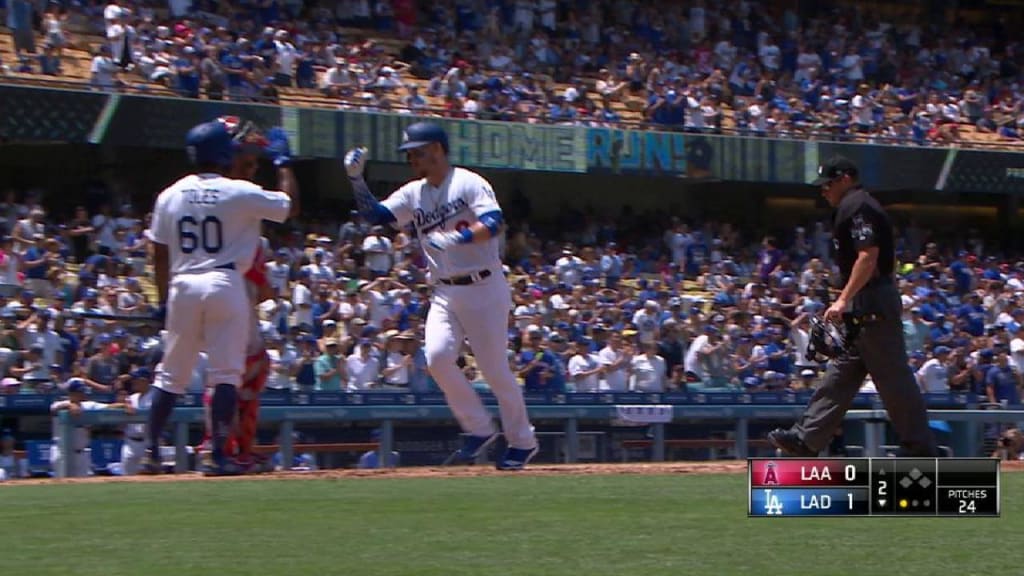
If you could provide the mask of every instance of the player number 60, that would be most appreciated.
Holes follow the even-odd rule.
[[[204,218],[200,224],[193,216],[184,216],[178,220],[179,247],[182,253],[189,254],[195,251],[200,244],[206,253],[211,254],[219,252],[222,247],[223,235],[221,221],[215,216],[209,215]],[[192,230],[198,227],[198,234]]]

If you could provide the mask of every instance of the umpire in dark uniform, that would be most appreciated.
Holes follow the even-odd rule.
[[[901,302],[894,276],[895,256],[892,224],[884,209],[859,183],[857,166],[847,159],[836,155],[818,168],[818,177],[812,184],[821,187],[822,195],[835,210],[833,226],[833,243],[843,283],[842,292],[825,312],[824,321],[839,324],[851,319],[857,323],[857,331],[845,352],[830,361],[822,384],[814,393],[801,419],[789,430],[777,429],[768,434],[771,444],[790,456],[815,456],[830,443],[867,374],[871,376],[901,443],[901,456],[934,456],[936,452],[923,398],[908,363],[901,318]]]

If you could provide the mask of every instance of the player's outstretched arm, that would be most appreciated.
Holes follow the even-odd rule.
[[[278,172],[278,186],[280,190],[289,196],[290,204],[289,217],[294,217],[300,213],[300,199],[298,183],[291,166],[291,152],[287,134],[282,127],[276,127],[269,130],[266,135],[267,143],[264,149],[265,153],[272,161]]]
[[[382,225],[397,222],[396,216],[385,206],[378,201],[372,193],[363,177],[363,173],[368,157],[368,152],[366,148],[360,147],[349,151],[344,158],[344,165],[352,186],[357,209],[364,218],[373,225]]]

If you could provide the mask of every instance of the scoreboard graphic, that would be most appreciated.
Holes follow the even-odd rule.
[[[984,458],[863,458],[833,459],[751,458],[748,462],[748,517],[802,517],[821,516],[1000,517],[1000,460]]]

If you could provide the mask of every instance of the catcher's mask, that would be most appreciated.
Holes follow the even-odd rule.
[[[809,340],[805,356],[808,361],[815,362],[823,362],[843,356],[850,352],[856,337],[857,325],[850,317],[844,315],[842,324],[834,324],[827,322],[819,316],[810,317],[811,329],[809,335]]]

